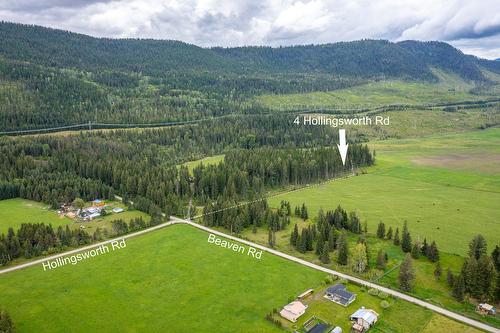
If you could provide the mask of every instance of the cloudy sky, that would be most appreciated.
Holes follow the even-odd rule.
[[[103,37],[132,37],[180,40],[202,46],[284,45],[337,42],[367,38],[397,41],[409,39],[446,41],[459,48],[465,53],[473,54],[486,58],[500,58],[500,0],[300,0],[77,0],[0,0],[0,20],[42,25]]]

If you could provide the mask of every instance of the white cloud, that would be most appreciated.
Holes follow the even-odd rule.
[[[326,43],[367,38],[397,40],[411,39],[447,41],[466,52],[485,57],[500,57],[497,43],[500,38],[500,0],[405,0],[276,0],[261,1],[251,0],[26,0],[0,1],[0,19],[11,21],[55,27],[98,36],[115,37],[133,37],[181,40],[203,46],[272,45],[283,45],[317,43]]]

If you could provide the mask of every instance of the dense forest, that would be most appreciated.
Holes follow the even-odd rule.
[[[15,138],[0,138],[0,151],[3,157],[0,161],[0,198],[7,198],[16,196],[49,203],[54,207],[78,197],[89,200],[99,197],[112,199],[117,194],[133,201],[136,208],[154,215],[160,212],[183,214],[187,201],[193,199],[198,203],[221,199],[225,201],[255,197],[267,189],[315,182],[334,177],[358,167],[373,164],[373,157],[365,145],[356,144],[357,138],[352,136],[346,166],[342,165],[338,151],[334,148],[338,136],[332,127],[310,127],[296,128],[291,124],[287,125],[282,116],[259,116],[241,119],[228,119],[206,123],[202,126],[192,125],[144,130],[98,132],[66,136],[46,136]],[[226,153],[226,160],[217,166],[198,166],[191,176],[186,168],[178,165],[191,160],[219,153]]]
[[[409,41],[396,43],[380,40],[367,40],[321,45],[282,47],[203,48],[176,41],[95,38],[79,34],[35,26],[0,22],[0,131],[41,128],[86,123],[146,123],[188,121],[241,113],[260,113],[268,111],[253,102],[253,96],[265,93],[280,93],[328,91],[360,84],[375,80],[392,79],[435,82],[434,68],[458,75],[465,80],[485,83],[489,80],[480,72],[483,68],[500,73],[498,62],[467,56],[446,43]]]

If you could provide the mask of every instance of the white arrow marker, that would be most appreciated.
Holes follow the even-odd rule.
[[[345,165],[346,157],[347,156],[348,144],[346,144],[346,142],[345,129],[339,129],[339,144],[337,145],[339,150],[343,164],[344,165]]]

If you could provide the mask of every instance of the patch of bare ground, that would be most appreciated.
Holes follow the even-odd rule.
[[[482,153],[468,153],[452,154],[432,156],[416,158],[411,161],[414,163],[420,165],[446,168],[467,171],[478,172],[492,174],[498,174],[500,171],[500,154],[494,153],[480,152]]]

